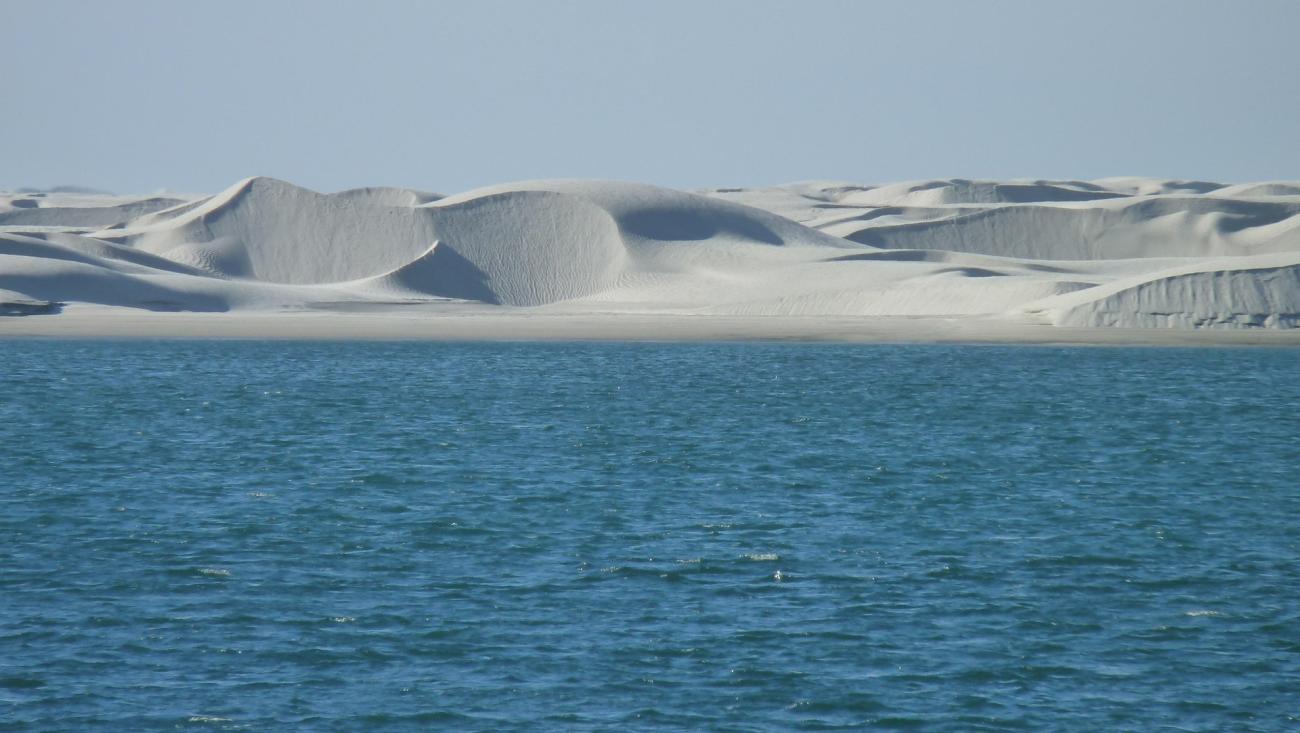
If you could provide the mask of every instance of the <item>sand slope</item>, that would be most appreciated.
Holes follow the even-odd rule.
[[[1256,329],[1295,329],[1300,315],[1300,183],[1241,184],[1125,178],[1090,181],[924,181],[874,186],[829,181],[758,189],[730,188],[693,193],[619,181],[534,181],[495,186],[446,197],[402,188],[362,188],[325,195],[270,178],[249,178],[213,196],[120,197],[70,194],[0,194],[0,288],[8,301],[31,300],[140,309],[209,312],[349,311],[469,302],[552,314],[623,314],[728,317],[913,317],[974,318],[1085,327]]]
[[[1293,328],[1300,326],[1300,251],[1281,254],[1203,262],[1133,278],[1122,278],[1108,284],[1029,304],[1023,308],[1026,313],[1046,315],[1054,325],[1080,326],[1116,326],[1146,328],[1173,327],[1185,328],[1236,327]]]

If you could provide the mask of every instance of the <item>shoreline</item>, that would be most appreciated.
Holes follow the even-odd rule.
[[[791,316],[728,316],[632,313],[560,313],[513,309],[503,313],[470,308],[415,314],[388,311],[368,313],[308,312],[181,313],[91,309],[54,315],[0,317],[0,340],[74,339],[79,340],[251,340],[274,341],[382,341],[691,342],[894,343],[1110,346],[1237,346],[1300,347],[1300,329],[1143,329],[1063,327],[1000,318],[875,316],[839,317]]]

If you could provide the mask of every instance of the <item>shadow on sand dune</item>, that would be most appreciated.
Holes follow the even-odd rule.
[[[55,315],[61,313],[66,303],[54,301],[28,300],[20,300],[16,301],[0,301],[0,317],[10,317],[40,315]]]
[[[444,242],[435,242],[429,252],[407,265],[396,270],[387,277],[392,283],[415,291],[437,296],[496,304],[501,304],[499,296],[489,285],[489,278],[486,273]]]
[[[620,219],[620,227],[625,233],[653,240],[668,241],[699,241],[709,239],[720,234],[730,234],[772,245],[781,245],[785,242],[774,232],[757,222],[728,212],[714,211],[689,211],[673,208],[647,208],[627,214]]]

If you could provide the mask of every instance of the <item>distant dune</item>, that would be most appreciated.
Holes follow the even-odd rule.
[[[1122,178],[1087,181],[924,181],[875,186],[830,182],[684,192],[631,183],[592,181],[536,181],[495,186],[450,196],[393,188],[365,188],[324,195],[273,179],[251,177],[213,196],[115,196],[84,192],[0,193],[0,302],[16,304],[2,313],[56,313],[43,319],[149,311],[225,312],[260,317],[278,313],[419,313],[431,320],[444,313],[510,313],[530,317],[591,315],[738,318],[780,317],[969,319],[986,323],[1149,329],[1293,329],[1300,325],[1300,182],[1238,184]]]

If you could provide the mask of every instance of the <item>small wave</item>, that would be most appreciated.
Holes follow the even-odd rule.
[[[744,555],[744,558],[753,561],[776,561],[780,559],[779,555],[775,553],[752,553]]]
[[[834,714],[847,712],[854,713],[869,713],[883,711],[888,709],[885,704],[874,696],[863,693],[851,692],[832,700],[821,700],[801,699],[787,706],[786,709],[806,714],[814,713],[825,713]]]
[[[1191,617],[1220,617],[1224,615],[1222,612],[1212,610],[1200,609],[1190,610],[1185,612],[1185,615]]]
[[[214,577],[228,577],[232,574],[229,570],[217,568],[199,568],[198,573],[205,576]]]
[[[209,724],[231,722],[231,718],[203,715],[195,715],[189,717],[186,721],[190,723]]]

